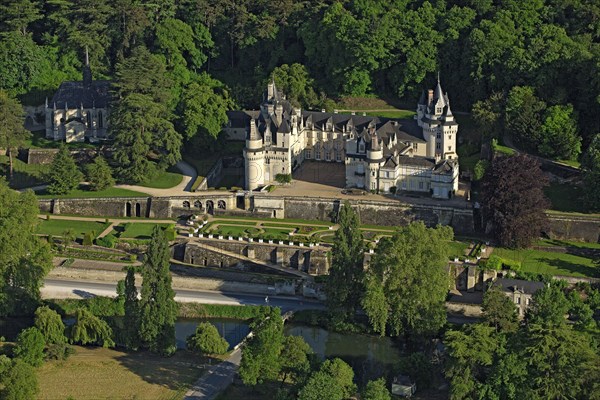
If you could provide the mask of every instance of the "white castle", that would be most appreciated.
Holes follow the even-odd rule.
[[[345,114],[305,111],[293,106],[277,89],[274,83],[269,83],[259,111],[229,111],[229,121],[225,130],[231,140],[245,140],[244,156],[245,160],[245,186],[249,191],[274,182],[278,174],[290,174],[306,160],[345,163],[346,187],[385,192],[430,192],[434,198],[451,198],[458,188],[458,160],[456,150],[456,141],[458,126],[452,114],[448,97],[443,92],[439,80],[436,88],[423,93],[417,107],[417,114],[412,120],[400,120]]]

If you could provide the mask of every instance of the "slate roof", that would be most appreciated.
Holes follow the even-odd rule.
[[[428,168],[432,168],[435,166],[435,162],[433,159],[422,157],[412,157],[405,155],[399,155],[398,158],[399,165],[410,165],[423,167]]]
[[[497,287],[501,290],[505,292],[512,293],[517,290],[519,290],[526,294],[530,294],[532,295],[545,286],[543,282],[535,282],[523,280],[506,278],[500,278],[493,282],[492,286]]]
[[[63,109],[67,107],[73,109],[81,107],[82,104],[84,108],[107,108],[111,100],[110,87],[110,81],[106,80],[94,80],[90,85],[86,85],[81,81],[68,81],[62,83],[52,99],[52,107],[55,103],[58,109]]]

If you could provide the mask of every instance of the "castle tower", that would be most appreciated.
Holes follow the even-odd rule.
[[[374,128],[371,128],[372,130],[370,135],[371,137],[370,145],[367,151],[367,159],[368,163],[367,168],[365,179],[365,186],[367,190],[376,190],[379,188],[379,184],[378,180],[379,176],[379,170],[381,163],[383,160],[383,150],[381,144]]]
[[[246,142],[246,146],[243,151],[245,162],[245,186],[247,190],[253,190],[264,184],[264,150],[262,137],[258,131],[255,119],[250,119],[250,126]]]

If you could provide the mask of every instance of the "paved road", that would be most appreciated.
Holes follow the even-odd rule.
[[[186,394],[183,400],[212,400],[223,391],[232,383],[241,361],[241,347],[232,352],[228,358],[222,362],[210,368],[190,389]]]
[[[42,297],[47,298],[87,298],[95,296],[116,296],[116,283],[105,283],[85,281],[46,279],[44,285],[41,290]],[[176,294],[175,300],[182,302],[196,302],[208,304],[251,305],[265,305],[265,296],[256,294],[236,293],[184,289],[174,289]],[[268,305],[279,307],[285,312],[293,310],[316,309],[325,309],[325,304],[314,300],[307,300],[303,298],[290,296],[268,296]]]

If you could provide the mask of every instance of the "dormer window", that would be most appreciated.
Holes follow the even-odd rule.
[[[365,151],[365,144],[361,142],[359,145],[359,152],[364,153]]]

